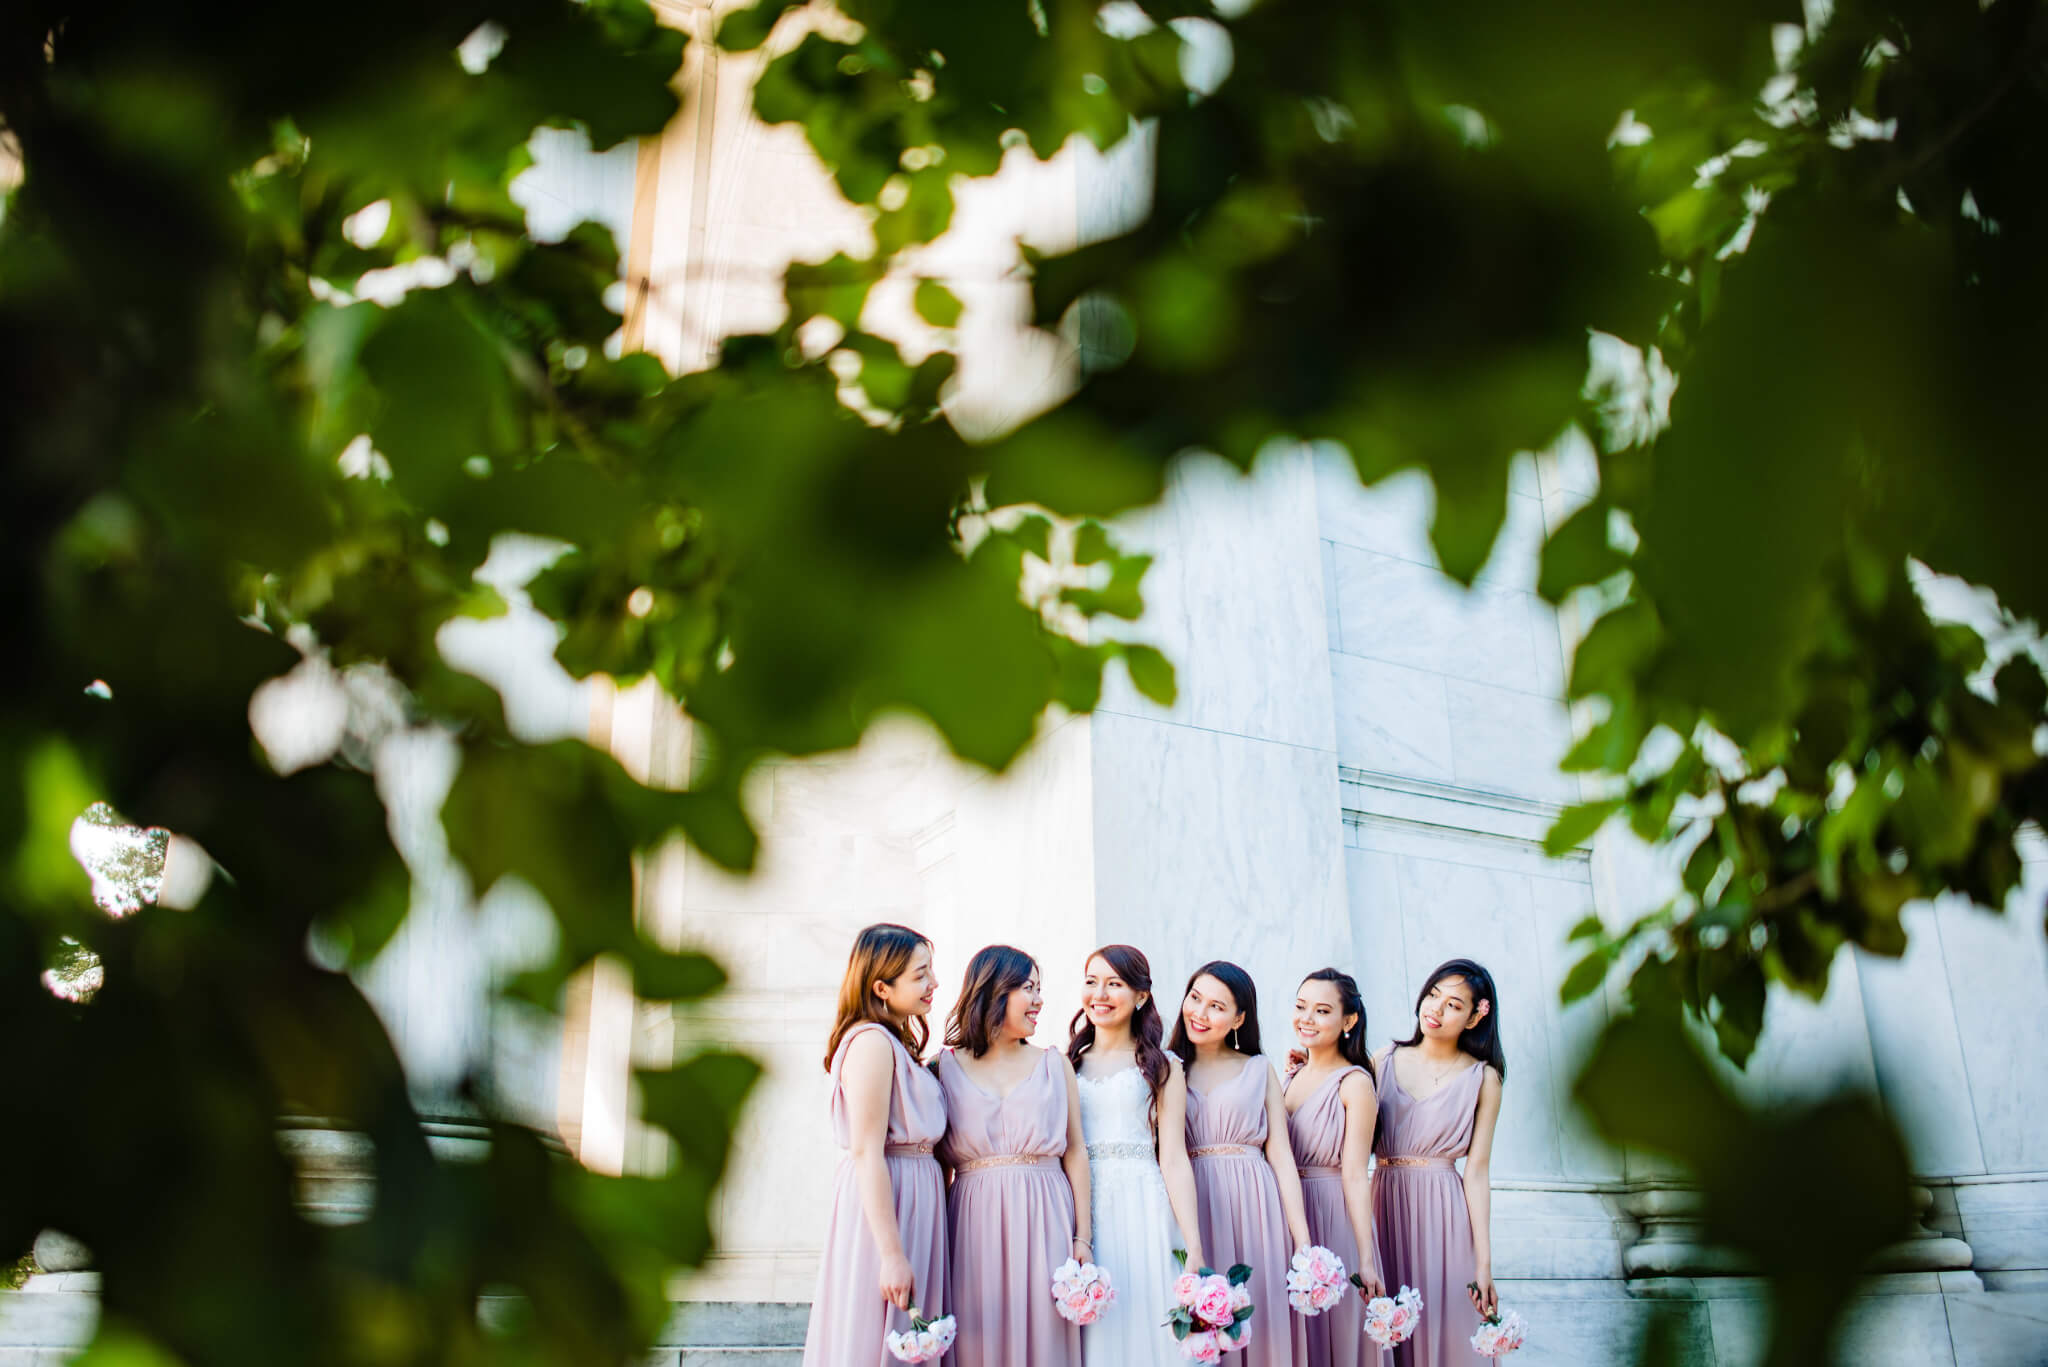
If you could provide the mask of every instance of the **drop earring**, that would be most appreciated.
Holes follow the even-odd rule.
[[[1231,1033],[1230,1040],[1230,1046],[1234,1052],[1238,1049],[1238,1030],[1234,1027]]]

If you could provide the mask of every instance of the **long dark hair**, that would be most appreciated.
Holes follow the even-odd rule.
[[[1084,975],[1087,963],[1098,958],[1104,960],[1114,974],[1146,999],[1134,1011],[1129,1027],[1134,1042],[1136,1066],[1148,1084],[1151,1096],[1149,1119],[1156,1132],[1159,1097],[1170,1075],[1170,1063],[1161,1043],[1165,1031],[1153,994],[1149,962],[1141,950],[1125,944],[1103,945],[1084,959]],[[1095,1028],[1084,1007],[1070,1022],[1070,1038],[1066,1052],[1069,1060],[1078,1071],[1086,1052],[1095,1045]]]
[[[1413,1036],[1409,1040],[1395,1042],[1400,1048],[1421,1045],[1423,1034],[1419,1018],[1420,1008],[1432,988],[1448,977],[1460,977],[1468,984],[1476,1006],[1482,999],[1490,1005],[1485,1017],[1458,1035],[1458,1046],[1464,1052],[1493,1067],[1504,1082],[1505,1061],[1499,1026],[1500,1006],[1493,978],[1483,966],[1470,959],[1459,958],[1445,962],[1435,969],[1426,980],[1416,1000],[1417,1024]]]
[[[1367,1015],[1360,991],[1353,977],[1333,967],[1325,967],[1309,973],[1302,982],[1317,981],[1332,984],[1340,997],[1340,1015],[1356,1015],[1355,1024],[1341,1034],[1338,1044],[1338,1053],[1347,1063],[1362,1067],[1376,1083],[1376,1071],[1372,1062],[1367,1036]]]
[[[876,1021],[896,1035],[915,1059],[921,1055],[929,1039],[929,1025],[923,1016],[913,1016],[900,1024],[891,1019],[872,989],[877,981],[892,982],[908,970],[917,948],[932,949],[932,941],[913,929],[892,923],[879,923],[866,927],[856,936],[838,997],[834,1021],[823,1063],[829,1073],[841,1042],[849,1031],[864,1021]]]
[[[1183,1005],[1196,980],[1203,976],[1211,976],[1227,989],[1236,1005],[1244,1014],[1243,1024],[1233,1033],[1232,1047],[1248,1056],[1262,1053],[1257,1012],[1256,987],[1250,975],[1241,967],[1228,961],[1211,961],[1197,969],[1190,977],[1182,999]],[[1187,1067],[1193,1064],[1195,1051],[1186,1033],[1184,1015],[1179,1009],[1168,1047]]]
[[[967,966],[962,992],[947,1021],[944,1043],[951,1048],[965,1047],[971,1057],[979,1058],[990,1050],[1007,1013],[1010,994],[1025,984],[1037,969],[1036,961],[1022,950],[1006,945],[989,945],[976,952]]]

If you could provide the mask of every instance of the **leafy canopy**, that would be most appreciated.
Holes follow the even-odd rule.
[[[1576,652],[1570,689],[1598,718],[1567,762],[1612,783],[1613,798],[1559,822],[1567,845],[1614,817],[1689,851],[1682,897],[1620,933],[1592,923],[1581,992],[1627,957],[1642,1017],[1596,1058],[1585,1097],[1614,1138],[1672,1152],[1717,1193],[1716,1230],[1779,1269],[1744,1177],[1775,1143],[1883,1126],[1846,1112],[1764,1123],[1680,1064],[1682,1006],[1740,1058],[1761,1028],[1767,981],[1818,992],[1840,943],[1898,953],[1906,900],[1950,888],[1997,907],[2016,882],[2015,832],[2048,804],[2036,737],[2048,689],[2024,658],[1989,667],[1976,634],[1928,621],[1908,565],[1961,575],[2038,620],[2046,587],[2030,535],[2046,477],[2033,452],[2042,328],[2042,5],[1839,4],[1821,25],[1780,4],[1205,4],[846,0],[850,29],[776,33],[777,3],[729,14],[718,41],[772,48],[756,109],[803,128],[849,200],[873,208],[877,254],[791,269],[782,330],[729,344],[717,370],[673,379],[647,356],[607,354],[618,246],[595,227],[536,242],[508,191],[536,126],[582,128],[598,148],[660,131],[682,45],[638,0],[502,0],[254,14],[32,0],[0,18],[0,121],[25,173],[0,226],[0,423],[10,468],[0,563],[19,605],[0,736],[0,1021],[27,1049],[6,1103],[3,1250],[52,1225],[83,1237],[106,1272],[110,1361],[125,1326],[192,1362],[614,1362],[645,1346],[664,1310],[661,1274],[709,1248],[708,1200],[754,1065],[714,1052],[639,1077],[647,1116],[676,1143],[664,1176],[608,1179],[551,1162],[538,1138],[502,1122],[480,1166],[435,1161],[389,1045],[352,983],[307,961],[313,927],[368,959],[404,918],[409,883],[369,775],[335,764],[279,776],[249,744],[250,695],[309,651],[389,671],[414,721],[455,728],[464,761],[443,818],[478,886],[515,874],[547,898],[559,950],[517,989],[546,1005],[593,955],[623,960],[642,998],[688,1000],[717,988],[714,964],[649,944],[631,918],[630,854],[678,831],[735,868],[753,858],[741,784],[763,758],[848,746],[883,712],[921,713],[968,759],[1007,763],[1050,703],[1086,709],[1115,658],[1150,695],[1172,697],[1170,665],[1075,621],[1138,616],[1144,562],[1086,523],[1069,549],[1041,514],[1103,519],[1156,497],[1170,459],[1199,446],[1247,466],[1273,440],[1338,441],[1367,481],[1419,466],[1438,489],[1432,538],[1445,570],[1469,581],[1501,527],[1510,459],[1580,427],[1598,449],[1599,491],[1545,546],[1543,591],[1600,615]],[[1145,120],[1155,163],[1151,211],[1121,235],[1033,265],[1034,318],[1111,337],[1068,402],[981,445],[962,440],[940,412],[951,357],[912,362],[858,328],[863,301],[898,253],[945,230],[957,176],[992,172],[1006,148],[1114,142]],[[686,706],[704,743],[687,792],[650,789],[587,746],[521,744],[489,691],[441,660],[437,630],[499,606],[473,576],[501,532],[551,536],[570,548],[533,588],[573,672],[653,677]],[[63,848],[72,815],[93,799],[199,842],[224,871],[192,912],[101,917]],[[369,1133],[382,1197],[368,1225],[325,1231],[296,1217],[273,1125],[291,1111]],[[1902,1166],[1875,1140],[1821,1210],[1862,1252],[1905,1228]],[[1814,1351],[1849,1283],[1789,1286],[1774,1361]],[[1634,1123],[1604,1102],[1651,1083],[1713,1120],[1689,1136]],[[842,326],[867,416],[795,339],[820,314]],[[1676,391],[1588,388],[1589,329]],[[105,987],[76,1005],[39,982],[75,945],[101,961]],[[1076,567],[1050,601],[1024,594],[1026,558]],[[477,1294],[522,1290],[532,1313],[478,1327]],[[959,303],[928,281],[915,306],[946,327]],[[1228,77],[1190,81],[1224,43]]]

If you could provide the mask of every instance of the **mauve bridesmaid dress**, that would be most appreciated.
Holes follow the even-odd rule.
[[[1353,1066],[1341,1069],[1328,1078],[1288,1118],[1289,1135],[1302,1182],[1306,1217],[1312,1241],[1335,1252],[1343,1261],[1348,1274],[1358,1270],[1362,1262],[1345,1200],[1341,1167],[1348,1115],[1340,1096],[1344,1079],[1367,1070]],[[1322,1315],[1306,1319],[1307,1367],[1380,1367],[1385,1353],[1363,1334],[1364,1305],[1355,1288],[1349,1288],[1343,1300]]]
[[[874,1022],[848,1030],[833,1059],[830,1118],[835,1140],[843,1150],[851,1141],[841,1073],[851,1042],[866,1031],[881,1031],[896,1052],[886,1153],[900,1238],[915,1279],[916,1305],[929,1318],[949,1311],[945,1180],[932,1150],[946,1131],[944,1094],[929,1071],[917,1063],[893,1032]],[[897,1367],[884,1346],[885,1333],[910,1329],[910,1317],[882,1299],[879,1287],[880,1256],[863,1210],[851,1159],[841,1159],[802,1360],[806,1367]]]
[[[955,1175],[949,1199],[952,1305],[959,1333],[949,1360],[957,1367],[1082,1367],[1080,1328],[1058,1315],[1051,1289],[1053,1271],[1071,1255],[1075,1233],[1073,1192],[1060,1162],[1068,1139],[1068,1096],[1063,1074],[1046,1049],[1029,1077],[999,1099],[971,1081],[948,1048],[933,1067],[944,1094],[948,1127],[942,1150]]]
[[[1308,1361],[1305,1322],[1287,1303],[1286,1276],[1293,1251],[1276,1179],[1263,1150],[1268,1133],[1267,1099],[1270,1068],[1263,1056],[1246,1058],[1239,1073],[1207,1094],[1188,1082],[1186,1136],[1194,1173],[1202,1244],[1210,1266],[1219,1273],[1240,1262],[1253,1268],[1249,1287],[1255,1312],[1246,1323],[1245,1345],[1232,1367],[1302,1367]]]
[[[1374,1227],[1382,1260],[1382,1277],[1391,1292],[1406,1284],[1419,1290],[1424,1302],[1416,1334],[1394,1350],[1395,1367],[1482,1367],[1487,1361],[1471,1349],[1470,1340],[1480,1323],[1466,1289],[1476,1276],[1472,1233],[1462,1178],[1454,1162],[1470,1150],[1484,1065],[1475,1062],[1418,1103],[1399,1084],[1391,1052],[1380,1070],[1375,1170],[1372,1184]]]

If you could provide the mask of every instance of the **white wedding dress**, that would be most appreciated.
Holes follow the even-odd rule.
[[[1089,1152],[1094,1261],[1108,1270],[1117,1299],[1096,1323],[1082,1329],[1083,1357],[1089,1367],[1186,1367],[1174,1337],[1164,1325],[1179,1268],[1172,1251],[1180,1242],[1156,1154],[1149,1117],[1151,1098],[1148,1084],[1135,1066],[1101,1079],[1079,1078],[1082,1126]]]

